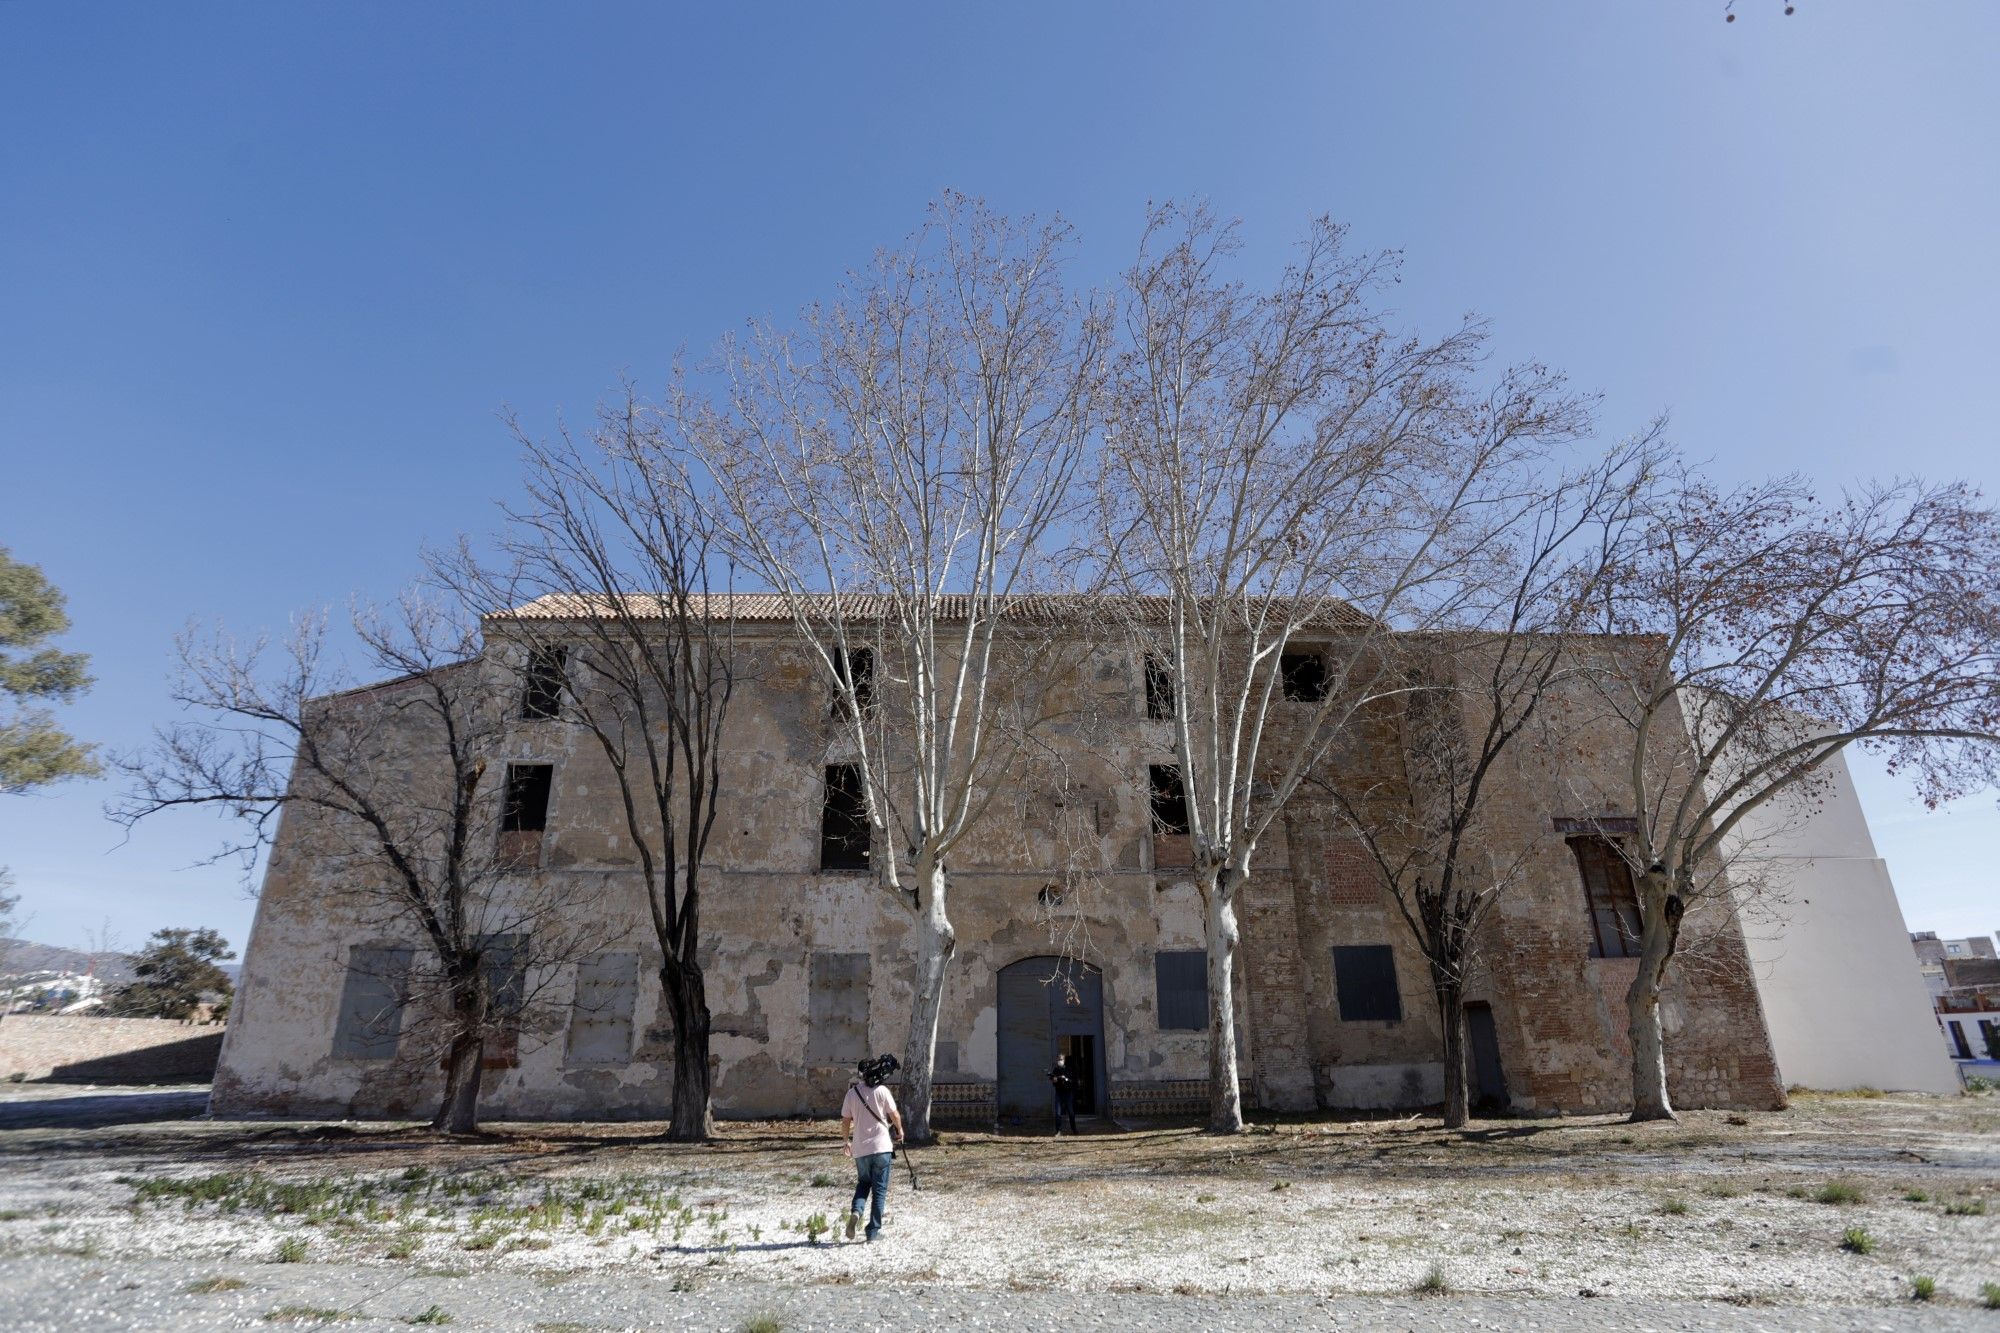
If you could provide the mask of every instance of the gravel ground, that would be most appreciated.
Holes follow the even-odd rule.
[[[968,1134],[918,1153],[919,1191],[899,1166],[884,1243],[852,1246],[819,1231],[842,1216],[849,1176],[829,1123],[730,1123],[718,1145],[696,1150],[653,1142],[645,1125],[508,1125],[474,1140],[446,1140],[413,1126],[243,1124],[149,1117],[188,1115],[186,1094],[0,1090],[0,1327],[201,1327],[349,1314],[404,1321],[434,1305],[465,1326],[732,1328],[767,1310],[785,1327],[1276,1327],[2000,1327],[2000,1316],[1977,1307],[1981,1285],[2000,1281],[2000,1098],[1803,1098],[1778,1115],[1687,1114],[1679,1124],[1629,1126],[1610,1118],[1485,1122],[1449,1135],[1432,1120],[1278,1122],[1228,1141],[1173,1127],[1060,1139]],[[248,1285],[198,1294],[185,1288],[216,1276]],[[1935,1279],[1937,1300],[1911,1301],[1916,1276]],[[1434,1273],[1451,1295],[1412,1295]]]

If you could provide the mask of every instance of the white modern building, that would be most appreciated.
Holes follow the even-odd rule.
[[[1878,855],[1844,758],[1837,756],[1828,764],[1825,784],[1806,797],[1780,798],[1743,819],[1733,861],[1754,871],[1740,879],[1761,881],[1762,892],[1740,904],[1744,933],[1781,1078],[1786,1085],[1832,1090],[1863,1088],[1957,1094],[1961,1081],[1940,1037],[1931,994],[1911,952],[1910,937],[1886,863]]]

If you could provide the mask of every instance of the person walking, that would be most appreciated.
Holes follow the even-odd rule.
[[[1075,1106],[1077,1089],[1077,1079],[1067,1066],[1065,1056],[1058,1054],[1048,1076],[1054,1091],[1057,1123],[1056,1132],[1060,1135],[1064,1117],[1068,1119],[1070,1134],[1077,1134]]]
[[[862,1219],[864,1206],[870,1207],[866,1230],[866,1242],[875,1242],[885,1219],[888,1188],[894,1161],[894,1145],[904,1139],[904,1127],[893,1095],[884,1084],[900,1067],[892,1054],[859,1063],[858,1077],[849,1084],[841,1109],[844,1149],[855,1162],[856,1182],[845,1234],[851,1242]]]

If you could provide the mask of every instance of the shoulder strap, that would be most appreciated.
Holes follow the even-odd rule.
[[[858,1100],[876,1122],[886,1127],[886,1123],[873,1105],[871,1089],[858,1082],[850,1085],[850,1090],[858,1093]]]

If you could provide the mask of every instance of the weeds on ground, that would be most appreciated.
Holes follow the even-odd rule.
[[[1944,1211],[1947,1216],[1980,1216],[1986,1213],[1986,1204],[1983,1198],[1968,1200],[1954,1200],[1945,1204]]]
[[[840,1183],[833,1175],[823,1172],[818,1172],[811,1177],[810,1184],[812,1188],[828,1188],[836,1186]]]
[[[1912,1299],[1921,1302],[1928,1302],[1934,1298],[1936,1291],[1936,1280],[1928,1276],[1918,1276],[1912,1279]]]
[[[817,1245],[821,1243],[822,1238],[832,1230],[832,1224],[824,1211],[811,1214],[799,1226],[810,1244]]]
[[[304,1261],[308,1251],[308,1242],[302,1237],[292,1236],[281,1240],[274,1253],[273,1262],[282,1263],[295,1263]]]
[[[1832,1205],[1848,1205],[1864,1202],[1865,1196],[1858,1186],[1848,1181],[1832,1181],[1821,1187],[1811,1198],[1818,1203]]]
[[[403,1235],[391,1242],[386,1252],[386,1256],[391,1259],[404,1260],[413,1257],[421,1247],[421,1239],[414,1235]]]
[[[1669,1216],[1683,1216],[1688,1214],[1690,1210],[1688,1203],[1683,1199],[1676,1197],[1671,1197],[1661,1202],[1659,1210],[1661,1214]]]
[[[1902,1197],[1905,1202],[1920,1203],[1929,1201],[1929,1195],[1923,1190],[1914,1189],[1905,1192]]]
[[[1410,1289],[1411,1294],[1418,1296],[1441,1296],[1450,1294],[1452,1287],[1440,1263],[1433,1262],[1425,1275],[1414,1283]]]
[[[738,1333],[782,1333],[783,1326],[777,1317],[769,1314],[758,1314],[743,1322],[738,1328]]]
[[[308,1322],[317,1323],[341,1321],[355,1319],[355,1315],[349,1312],[331,1308],[293,1305],[280,1307],[267,1312],[263,1317],[267,1322]]]
[[[2000,1309],[2000,1283],[1986,1282],[1980,1287],[1980,1296],[1981,1302],[1987,1309]]]
[[[248,1285],[245,1281],[231,1277],[218,1275],[191,1283],[183,1289],[186,1294],[200,1295],[213,1294],[239,1290]]]
[[[437,1305],[433,1304],[424,1310],[404,1321],[414,1325],[439,1325],[448,1324],[454,1321],[454,1316]]]
[[[1877,1248],[1877,1242],[1865,1229],[1857,1226],[1847,1228],[1844,1232],[1840,1248],[1852,1253],[1865,1255],[1874,1253]]]
[[[32,1214],[26,1210],[16,1209],[0,1209],[0,1222],[20,1220],[30,1217]]]

